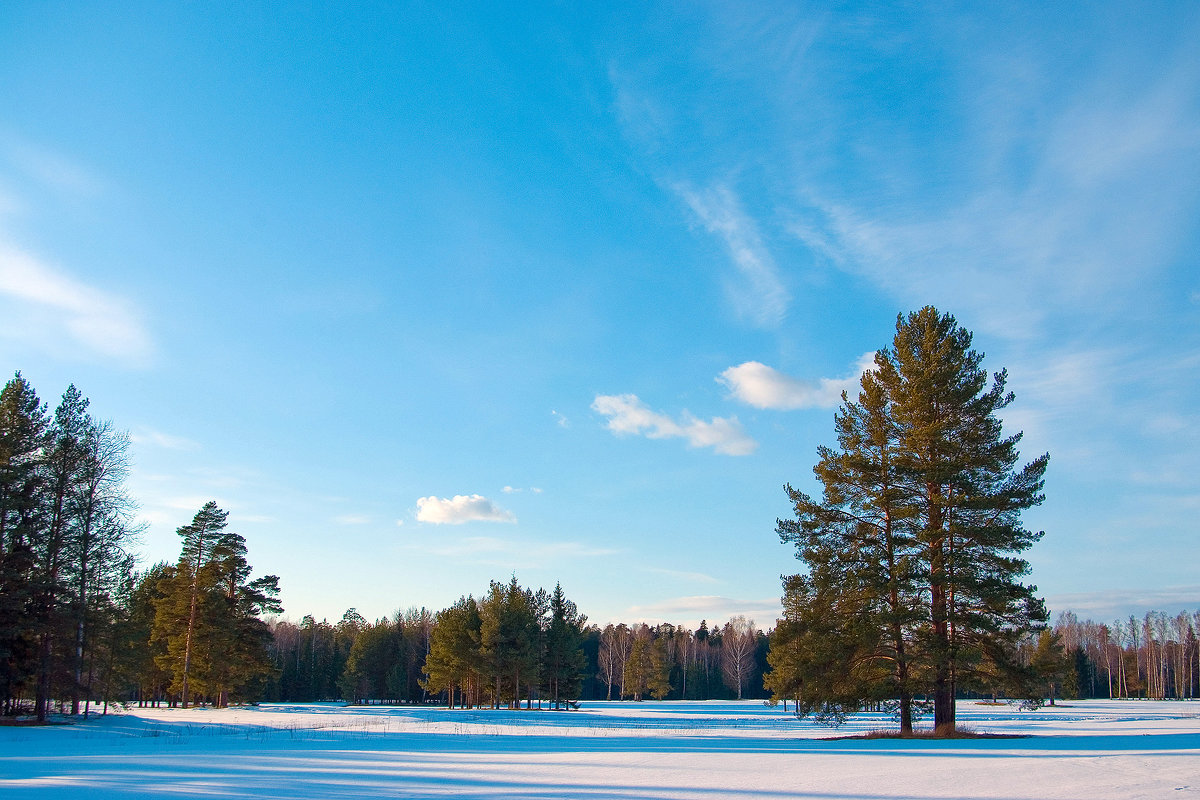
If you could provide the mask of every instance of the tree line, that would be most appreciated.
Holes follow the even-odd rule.
[[[1049,678],[1047,692],[1057,691],[1067,697],[1129,699],[1192,699],[1200,697],[1200,613],[1181,611],[1174,615],[1160,611],[1149,611],[1140,619],[1134,616],[1108,623],[1081,620],[1071,611],[1059,613],[1053,630],[1053,645],[1062,654]]]
[[[134,520],[135,507],[124,486],[129,467],[127,434],[88,413],[89,402],[73,385],[68,387],[52,414],[19,372],[0,391],[0,693],[6,715],[21,710],[21,699],[30,699],[38,719],[44,721],[54,698],[77,713],[100,686],[108,690],[113,664],[119,651],[123,603],[129,593],[133,561],[128,548],[140,529]]]
[[[505,583],[493,581],[479,598],[469,595],[437,613],[416,607],[370,623],[352,608],[335,624],[305,616],[299,624],[280,619],[273,622],[276,675],[264,698],[288,702],[336,700],[358,703],[439,703],[452,707],[563,708],[579,700],[705,699],[766,698],[761,677],[766,666],[768,635],[740,616],[710,631],[705,620],[694,632],[684,626],[613,623],[591,626],[558,584],[550,591],[522,587],[514,577]]]
[[[244,537],[227,530],[227,514],[209,501],[189,523],[180,527],[181,551],[178,561],[138,571],[132,550],[142,530],[126,485],[129,468],[129,435],[110,422],[90,415],[89,402],[73,384],[67,388],[53,413],[18,371],[0,392],[0,695],[5,715],[32,712],[43,722],[56,702],[61,712],[87,714],[93,701],[138,699],[187,705],[202,700],[220,705],[259,696],[273,670],[268,646],[272,633],[261,615],[280,612],[277,576],[252,579]]]

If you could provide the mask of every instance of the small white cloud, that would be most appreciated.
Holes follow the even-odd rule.
[[[66,354],[81,353],[138,364],[146,363],[153,351],[149,335],[140,323],[137,311],[125,300],[83,283],[49,266],[33,255],[0,241],[0,314],[8,318],[2,336],[30,345]]]
[[[733,397],[759,409],[790,410],[806,408],[832,408],[838,405],[844,391],[852,398],[857,396],[862,374],[873,367],[875,352],[869,352],[860,358],[853,373],[843,378],[823,378],[813,381],[791,377],[757,361],[751,361],[726,369],[716,380],[729,388]]]
[[[403,527],[405,524],[405,520],[403,519],[397,519],[394,524],[398,527]]]
[[[433,496],[418,498],[417,503],[417,521],[438,524],[460,524],[473,521],[516,523],[516,518],[514,514],[497,506],[490,500],[480,495],[476,494],[471,496],[457,495],[449,499]]]
[[[543,493],[543,489],[539,487],[531,487],[530,492],[534,494],[541,494]]]
[[[511,494],[520,492],[521,490],[513,487],[509,485],[505,485],[501,491],[506,494]]]
[[[551,414],[555,419],[557,423],[560,427],[566,428],[570,427],[570,423],[567,417],[561,414],[555,410],[551,410]]]
[[[365,515],[357,514],[345,514],[334,518],[334,523],[341,525],[362,525],[371,523],[371,518]]]
[[[706,423],[685,411],[679,421],[649,408],[634,394],[618,395],[598,395],[592,405],[592,409],[608,418],[607,428],[617,434],[643,435],[650,439],[673,438],[684,438],[694,447],[711,447],[718,453],[738,456],[752,454],[759,444],[744,432],[736,417],[725,418],[715,417]]]

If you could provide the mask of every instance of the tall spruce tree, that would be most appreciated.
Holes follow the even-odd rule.
[[[550,619],[544,634],[544,666],[542,672],[543,686],[554,708],[560,708],[562,703],[578,697],[582,687],[582,680],[586,662],[582,648],[583,632],[587,618],[579,613],[575,603],[566,598],[559,582],[550,596]]]
[[[32,623],[34,598],[33,585],[34,547],[42,517],[42,489],[45,477],[43,468],[46,432],[49,425],[46,406],[18,371],[0,392],[0,685],[5,715],[15,710],[18,694],[34,679],[36,672],[36,630]]]
[[[492,581],[488,593],[479,604],[480,618],[480,651],[482,659],[493,686],[493,705],[497,707],[504,700],[513,708],[519,708],[523,688],[537,685],[541,634],[538,604],[534,593],[519,586],[514,576],[507,585]]]
[[[819,502],[788,487],[797,518],[778,522],[781,538],[794,543],[810,571],[786,583],[785,606],[796,609],[792,632],[819,631],[821,636],[789,636],[792,651],[807,665],[806,700],[827,701],[844,708],[885,695],[897,700],[903,729],[911,730],[911,697],[919,692],[933,696],[935,728],[953,731],[956,688],[972,684],[980,664],[1016,674],[1022,669],[1015,656],[1019,637],[1045,622],[1046,613],[1034,587],[1020,582],[1030,569],[1020,555],[1043,535],[1022,528],[1019,513],[1041,502],[1046,455],[1018,468],[1020,434],[1003,436],[998,413],[1014,399],[1005,389],[1006,372],[990,376],[981,366],[983,356],[971,348],[972,336],[949,315],[928,307],[898,319],[892,348],[880,351],[855,404],[846,398],[837,417],[839,450],[822,448],[815,474],[825,490]],[[817,619],[814,608],[831,618]]]

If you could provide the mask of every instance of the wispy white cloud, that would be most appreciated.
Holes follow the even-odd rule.
[[[104,189],[104,181],[92,170],[55,150],[6,132],[0,139],[0,150],[8,163],[36,183],[72,197],[85,197],[99,194]]]
[[[423,497],[417,500],[417,521],[435,524],[461,524],[474,521],[516,523],[516,517],[512,512],[498,507],[491,500],[481,495],[475,494],[470,496],[457,495],[452,498],[439,498],[435,496]]]
[[[653,567],[643,567],[642,571],[665,576],[685,581],[691,582],[711,584],[720,583],[720,580],[710,575],[704,573],[684,571]]]
[[[779,201],[795,213],[791,233],[817,255],[871,281],[912,308],[931,302],[971,317],[973,327],[1011,339],[1036,338],[1066,314],[1119,318],[1174,268],[1193,234],[1200,153],[1194,145],[1200,125],[1200,75],[1190,39],[1167,44],[1147,60],[1113,47],[1095,54],[1095,64],[1084,72],[1060,73],[1060,65],[1034,44],[1000,53],[1001,34],[985,46],[949,52],[946,68],[964,90],[953,109],[962,129],[948,141],[886,133],[869,114],[889,115],[888,107],[842,108],[842,123],[858,155],[848,174],[823,174],[802,162],[792,165],[800,188],[791,201]],[[943,180],[923,167],[936,140],[939,163],[954,171],[954,181]],[[895,119],[894,129],[901,130],[912,120]]]
[[[652,410],[633,394],[598,395],[592,405],[592,409],[608,418],[607,428],[617,434],[642,435],[652,439],[683,438],[693,447],[711,447],[718,453],[737,456],[749,455],[757,449],[758,443],[745,433],[736,417],[723,418],[715,417],[706,422],[684,411],[679,420]]]
[[[620,124],[622,132],[629,140],[640,148],[651,153],[655,152],[668,137],[675,126],[672,111],[650,93],[636,89],[632,81],[614,66],[610,64],[609,77],[615,92],[613,109]]]
[[[540,560],[557,559],[571,560],[614,555],[621,552],[611,548],[601,547],[574,541],[562,541],[542,542],[519,538],[484,536],[472,536],[434,542],[412,542],[407,545],[408,549],[440,557],[471,558],[480,563],[507,565],[514,559],[525,559],[530,552],[536,552]]]
[[[51,351],[58,357],[86,357],[118,361],[134,366],[146,365],[155,350],[148,332],[140,320],[140,313],[130,301],[85,283],[48,264],[32,254],[0,239],[0,312],[6,320],[0,328],[0,336],[30,347]]]
[[[570,427],[569,419],[564,415],[555,410],[551,410],[550,413],[560,427],[566,428]]]
[[[130,439],[134,444],[151,446],[169,450],[189,451],[200,449],[199,443],[184,437],[169,434],[144,426],[133,429],[130,435]]]
[[[791,410],[807,408],[832,408],[839,405],[843,391],[853,399],[858,394],[862,374],[873,366],[874,352],[862,355],[851,374],[841,378],[821,378],[815,381],[790,377],[758,361],[751,361],[726,369],[716,380],[729,388],[733,397],[756,408],[778,410]]]
[[[1101,591],[1047,595],[1046,604],[1053,614],[1071,610],[1082,619],[1089,618],[1097,622],[1112,622],[1133,615],[1139,617],[1150,611],[1163,611],[1173,614],[1181,610],[1200,611],[1200,585],[1182,585],[1142,589],[1109,589]]]
[[[630,606],[627,614],[634,619],[647,622],[667,622],[695,626],[702,620],[706,620],[710,629],[716,628],[734,616],[741,615],[758,621],[759,628],[772,628],[776,619],[783,614],[779,600],[742,600],[716,595],[695,595],[668,599],[653,604]]]
[[[522,487],[514,487],[510,485],[506,485],[500,490],[506,494],[519,494],[527,491],[532,494],[539,494],[543,493],[543,489],[536,487],[520,488]]]
[[[676,184],[674,188],[707,230],[724,242],[733,263],[741,277],[741,281],[731,282],[729,292],[739,315],[765,327],[776,327],[786,316],[790,296],[781,279],[778,267],[759,231],[756,221],[745,212],[738,198],[728,186],[718,184],[701,191],[685,184]]]

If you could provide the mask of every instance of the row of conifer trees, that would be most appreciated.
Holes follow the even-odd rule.
[[[53,699],[77,712],[99,688],[110,686],[107,677],[117,653],[122,599],[128,592],[132,562],[127,549],[137,530],[125,484],[128,467],[128,436],[108,422],[89,415],[89,401],[73,386],[68,387],[53,413],[18,371],[0,393],[0,695],[5,713],[15,713],[30,701],[39,719],[45,720]]]
[[[437,613],[415,608],[369,623],[352,608],[335,625],[306,616],[297,624],[283,619],[273,622],[276,676],[265,697],[285,701],[343,700],[352,702],[439,703],[458,706],[557,707],[579,699],[731,699],[741,697],[765,697],[761,673],[766,665],[767,636],[742,616],[710,631],[705,621],[694,631],[682,626],[635,624],[590,625],[558,584],[553,591],[524,589],[513,577],[508,583],[493,582],[481,597],[467,596]]]
[[[219,704],[258,697],[273,673],[269,647],[271,632],[261,615],[279,612],[277,577],[251,579],[244,538],[226,529],[227,514],[210,501],[180,531],[182,546],[179,561],[138,572],[132,550],[141,531],[126,483],[129,467],[129,434],[89,413],[89,401],[72,384],[52,413],[19,371],[0,391],[0,697],[5,715],[32,712],[43,721],[55,706],[62,712],[87,714],[93,701],[138,699],[188,704],[202,699]]]

